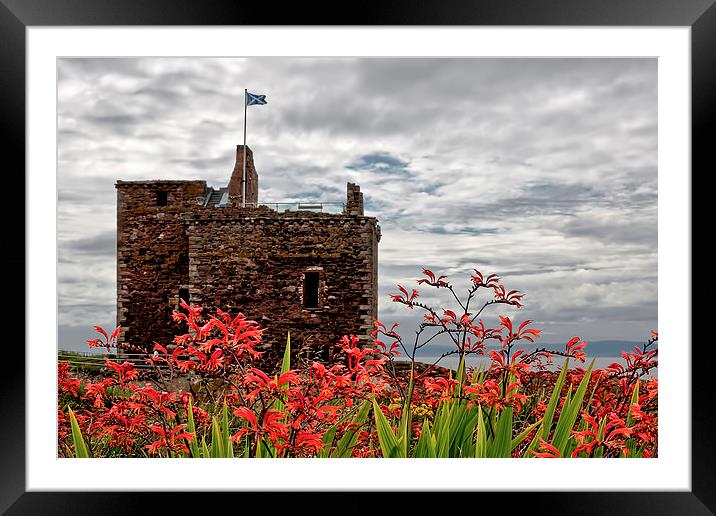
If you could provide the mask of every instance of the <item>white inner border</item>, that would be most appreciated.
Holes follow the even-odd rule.
[[[27,276],[26,409],[27,490],[320,490],[581,490],[632,491],[691,490],[691,443],[690,432],[691,286],[687,281],[665,282],[664,278],[690,278],[690,209],[690,27],[651,28],[453,27],[320,28],[150,27],[85,28],[29,27],[27,31],[27,190],[33,193],[27,212],[27,254],[30,268]],[[660,372],[658,459],[563,459],[559,460],[495,459],[304,459],[252,460],[90,459],[81,461],[56,458],[56,154],[56,58],[66,56],[389,56],[579,57],[659,57],[658,77],[659,293]]]

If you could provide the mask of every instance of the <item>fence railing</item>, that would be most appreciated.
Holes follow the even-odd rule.
[[[70,363],[70,366],[76,369],[83,369],[100,370],[107,367],[104,359],[108,357],[111,361],[121,363],[127,361],[131,363],[139,370],[150,370],[154,371],[157,367],[163,369],[168,367],[166,363],[160,362],[151,363],[147,360],[150,355],[139,353],[123,353],[119,355],[110,353],[106,354],[94,354],[83,352],[71,352],[59,350],[58,355],[58,361],[65,361]]]
[[[317,212],[335,214],[342,214],[345,210],[345,203],[341,202],[306,202],[284,203],[271,203],[260,202],[256,203],[247,203],[247,206],[252,207],[258,207],[265,206],[273,210],[281,213],[286,212]]]

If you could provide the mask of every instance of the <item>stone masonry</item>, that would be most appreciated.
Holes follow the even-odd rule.
[[[377,258],[380,229],[376,219],[363,214],[363,196],[358,185],[347,183],[347,203],[341,214],[325,213],[317,210],[279,211],[258,202],[258,179],[251,150],[247,151],[247,207],[242,207],[242,184],[243,146],[237,146],[236,163],[228,187],[217,191],[207,187],[205,181],[117,181],[117,320],[122,329],[121,341],[151,349],[154,341],[167,345],[180,330],[170,317],[182,297],[209,310],[217,307],[232,313],[242,312],[267,329],[263,340],[265,365],[273,368],[280,360],[290,330],[294,359],[314,359],[330,363],[334,358],[335,344],[343,335],[352,334],[368,340],[377,311]]]

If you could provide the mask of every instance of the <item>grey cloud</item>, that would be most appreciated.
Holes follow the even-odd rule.
[[[386,152],[376,152],[374,153],[362,155],[346,167],[353,170],[367,170],[391,174],[396,173],[400,174],[407,173],[409,163]]]
[[[225,168],[227,161],[225,155],[212,158],[203,157],[183,158],[169,158],[168,163],[171,164],[177,164],[186,165],[203,173],[207,171],[223,168]]]
[[[94,255],[104,255],[114,257],[116,252],[116,235],[115,231],[111,231],[98,234],[91,237],[83,238],[64,243],[62,247],[75,252],[84,253]]]
[[[566,222],[563,229],[567,234],[580,237],[593,238],[609,243],[623,243],[643,246],[655,250],[657,241],[657,222],[656,211],[655,207],[651,209],[641,210],[646,212],[635,217],[635,212],[624,213],[623,216],[614,216],[613,213],[597,215],[590,217],[586,214],[574,218]]]
[[[448,272],[460,286],[473,266],[503,275],[507,285],[527,292],[524,315],[544,321],[545,334],[560,340],[578,327],[591,338],[639,339],[656,321],[656,305],[629,292],[652,293],[656,282],[657,160],[657,59],[252,58],[248,59],[149,58],[58,59],[58,212],[60,317],[66,327],[112,318],[114,269],[115,181],[119,179],[205,179],[212,186],[225,186],[233,169],[236,145],[242,140],[244,86],[267,96],[268,105],[249,108],[247,136],[260,177],[260,198],[265,202],[305,200],[344,201],[346,181],[360,183],[367,214],[377,216],[384,232],[379,252],[380,311],[387,316],[400,315],[387,299],[395,283],[413,283],[424,266]]]
[[[149,75],[141,69],[141,60],[134,58],[58,58],[58,71],[60,80],[78,76],[91,77],[104,73],[110,72],[126,76],[130,76],[149,77]]]

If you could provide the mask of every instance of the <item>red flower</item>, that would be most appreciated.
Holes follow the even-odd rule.
[[[558,449],[552,445],[548,443],[542,439],[539,440],[541,441],[540,448],[541,452],[533,452],[533,456],[539,458],[560,458],[560,454]]]

